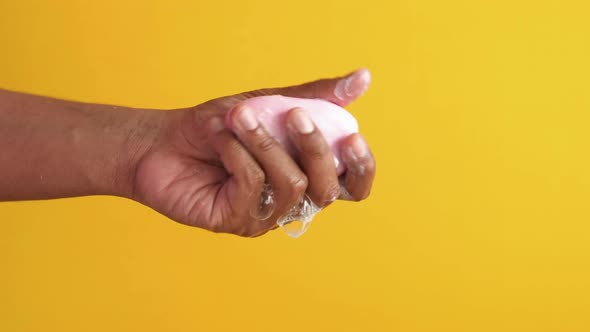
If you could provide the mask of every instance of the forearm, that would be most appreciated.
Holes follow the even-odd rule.
[[[134,168],[138,160],[149,147],[157,128],[161,122],[161,112],[93,104],[78,103],[0,90],[0,201],[14,200],[44,199],[90,195],[114,195],[130,197],[133,189]]]

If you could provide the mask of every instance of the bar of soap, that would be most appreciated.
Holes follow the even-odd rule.
[[[248,107],[256,114],[258,119],[274,138],[284,146],[291,156],[297,160],[298,156],[297,151],[288,138],[286,123],[286,115],[289,110],[297,107],[301,108],[307,113],[326,139],[331,148],[336,160],[338,176],[343,174],[346,169],[341,157],[339,145],[342,139],[354,133],[358,133],[358,124],[355,118],[347,111],[343,108],[337,105],[321,99],[307,99],[288,97],[277,95],[254,97],[241,102]],[[226,119],[226,123],[231,129],[231,124],[228,113]]]

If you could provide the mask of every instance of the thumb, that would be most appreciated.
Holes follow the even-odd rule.
[[[291,97],[315,99],[324,99],[340,106],[345,106],[351,103],[363,94],[368,88],[371,80],[371,76],[368,70],[363,68],[355,71],[343,77],[327,79],[322,79],[298,85],[279,88],[272,88],[253,91],[243,94],[247,97],[266,95],[273,95],[277,94]]]

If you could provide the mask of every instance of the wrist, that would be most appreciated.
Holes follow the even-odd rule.
[[[141,161],[154,145],[158,139],[167,117],[168,112],[157,110],[133,109],[128,109],[123,111],[118,111],[121,118],[118,120],[121,125],[120,130],[121,130],[120,141],[115,147],[116,150],[112,152],[115,161],[114,168],[107,177],[106,181],[107,183],[109,194],[134,199],[136,176],[138,166]]]

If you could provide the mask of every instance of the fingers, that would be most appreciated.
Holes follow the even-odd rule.
[[[345,106],[351,103],[363,94],[369,87],[371,80],[370,72],[366,69],[359,69],[343,77],[328,79],[323,79],[299,85],[280,88],[263,89],[249,92],[243,95],[249,97],[264,95],[272,95],[277,94],[291,97],[317,99],[323,99],[341,106]]]
[[[229,130],[225,130],[223,120],[219,118],[211,121],[210,127],[215,136],[214,147],[230,176],[225,189],[229,198],[233,203],[230,219],[237,217],[242,220],[236,228],[224,230],[244,236],[259,236],[276,227],[276,221],[298,204],[306,192],[313,202],[320,207],[324,207],[331,203],[340,193],[340,180],[347,196],[341,195],[341,199],[359,201],[369,197],[375,174],[376,166],[374,158],[367,144],[360,134],[352,134],[340,142],[341,158],[348,169],[342,179],[338,179],[335,162],[330,146],[304,110],[297,108],[289,111],[286,118],[290,139],[299,152],[299,166],[281,145],[266,130],[259,122],[253,110],[241,104],[231,110],[227,119],[237,138]],[[271,217],[265,220],[253,218],[259,206],[262,189],[265,183],[269,183],[274,193],[274,209]]]
[[[265,174],[251,154],[246,149],[235,137],[231,132],[225,129],[222,119],[215,117],[210,120],[209,125],[209,133],[213,136],[210,141],[214,149],[219,156],[224,167],[230,175],[226,187],[228,198],[232,203],[232,213],[236,214],[233,218],[247,218],[251,215],[255,215],[257,211],[252,211],[253,207],[257,208],[259,206],[260,196],[265,180]]]
[[[299,161],[309,181],[307,192],[308,195],[317,206],[322,208],[328,205],[338,198],[340,191],[335,162],[331,149],[321,132],[317,128],[305,111],[300,108],[295,108],[287,113],[287,125],[291,140],[299,152]]]
[[[365,199],[369,196],[376,170],[376,163],[372,154],[367,144],[360,134],[356,133],[349,136],[341,142],[341,153],[343,161],[348,168],[344,176],[343,184],[345,191],[341,197],[341,199],[359,201]]]
[[[275,197],[275,212],[270,220],[275,221],[285,213],[300,200],[306,189],[308,184],[308,180],[306,176],[280,143],[277,142],[260,124],[253,111],[247,107],[240,105],[232,110],[229,116],[232,126],[239,139],[265,172],[267,181],[272,187]]]

